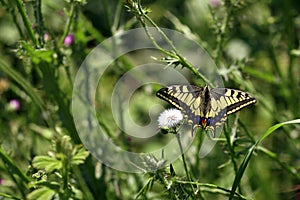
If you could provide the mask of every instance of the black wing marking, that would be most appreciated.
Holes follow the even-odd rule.
[[[177,108],[181,110],[190,123],[195,124],[199,124],[201,120],[201,116],[199,114],[199,108],[193,108],[192,105],[193,107],[195,101],[199,101],[199,96],[200,94],[203,90],[203,88],[192,85],[173,85],[165,88],[161,88],[156,94],[158,97],[164,100]]]
[[[247,93],[239,90],[224,88],[215,88],[211,90],[212,104],[212,113],[216,113],[212,117],[211,122],[212,126],[219,126],[226,120],[227,116],[236,112],[244,108],[245,107],[256,103],[256,99],[254,97]]]

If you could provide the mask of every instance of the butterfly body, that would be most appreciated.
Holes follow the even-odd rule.
[[[248,93],[239,90],[224,88],[215,88],[211,89],[207,84],[205,87],[200,87],[192,85],[172,85],[161,89],[155,94],[160,98],[164,100],[183,112],[185,118],[187,118],[188,122],[192,124],[194,128],[201,127],[207,130],[208,129],[213,130],[218,127],[226,120],[227,116],[240,110],[245,107],[256,103],[256,99]]]

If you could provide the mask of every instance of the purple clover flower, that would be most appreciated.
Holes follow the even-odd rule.
[[[73,34],[69,34],[65,37],[64,41],[64,45],[68,47],[73,43],[75,38]]]
[[[21,104],[19,100],[13,99],[11,100],[10,100],[9,104],[9,108],[14,111],[18,111],[21,107]]]

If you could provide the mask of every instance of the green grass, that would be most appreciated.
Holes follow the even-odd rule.
[[[0,0],[0,109],[0,197],[8,199],[200,199],[293,199],[300,181],[299,162],[300,138],[300,67],[299,43],[300,22],[299,1],[271,1],[231,0],[202,2],[198,1],[112,1],[52,0],[42,1]],[[117,127],[111,112],[110,95],[121,76],[141,63],[154,62],[153,56],[160,63],[184,73],[191,83],[201,85],[207,83],[214,87],[216,83],[211,80],[180,52],[176,42],[171,40],[161,27],[177,30],[203,47],[216,65],[226,88],[237,88],[252,94],[258,101],[255,105],[229,117],[216,144],[211,152],[203,158],[198,158],[199,150],[205,141],[205,131],[198,130],[190,148],[172,164],[158,170],[137,174],[126,173],[109,168],[97,160],[84,148],[76,130],[71,109],[73,85],[77,70],[88,54],[100,43],[111,36],[140,26],[148,36],[147,40],[156,47],[157,51],[149,51],[147,56],[141,52],[132,52],[119,58],[111,64],[100,81],[105,87],[98,88],[95,103],[98,120],[104,131],[121,148],[134,152],[146,152],[167,143],[170,138],[176,138],[175,134],[160,134],[145,140],[141,140],[127,135]],[[155,93],[161,86],[157,84],[150,84],[136,90],[130,102],[130,113],[139,125],[147,124],[150,120],[149,114],[158,112],[150,106],[164,103],[155,97]],[[171,49],[164,49],[151,34],[150,27],[154,27]],[[143,162],[153,167],[162,163],[161,158],[150,155]],[[70,33],[75,39],[71,45],[65,45],[64,40]],[[20,108],[12,107],[11,103],[14,99],[20,102]]]

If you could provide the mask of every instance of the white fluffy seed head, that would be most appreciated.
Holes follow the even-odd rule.
[[[158,122],[159,128],[170,128],[174,127],[178,124],[183,120],[183,116],[180,110],[176,109],[168,109],[164,111],[163,111],[158,118]]]

